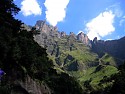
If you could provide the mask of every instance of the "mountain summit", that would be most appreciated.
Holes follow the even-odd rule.
[[[82,32],[81,32],[77,35],[76,35],[72,32],[68,35],[63,31],[59,32],[57,27],[54,27],[45,23],[47,22],[45,21],[40,20],[36,22],[35,27],[36,29],[40,31],[40,34],[36,35],[34,35],[34,40],[40,45],[47,48],[47,52],[53,57],[54,55],[53,61],[62,66],[64,65],[61,65],[66,63],[66,57],[62,59],[63,56],[62,55],[69,57],[69,55],[73,57],[71,58],[74,58],[78,61],[79,61],[79,58],[77,58],[77,59],[72,55],[77,55],[78,51],[81,54],[78,56],[84,58],[86,56],[80,56],[86,53],[86,50],[88,52],[87,53],[91,53],[85,55],[90,56],[94,54],[92,53],[97,54],[92,57],[96,58],[100,58],[102,57],[107,53],[117,59],[117,61],[120,61],[115,65],[121,65],[123,60],[125,59],[125,56],[123,52],[125,52],[124,50],[125,44],[125,38],[120,38],[122,39],[109,41],[98,40],[96,36],[93,40],[94,41],[89,40],[88,36]],[[90,58],[88,58],[88,61],[91,61]],[[84,59],[82,62],[84,61],[85,63]],[[96,64],[97,63],[93,64],[96,65]],[[88,50],[86,49],[90,49]],[[60,60],[61,58],[61,62]],[[87,64],[88,66],[88,63]]]
[[[88,89],[88,85],[87,83],[89,83],[89,85],[94,91],[95,92],[97,88],[104,89],[104,90],[109,87],[108,86],[107,84],[106,87],[100,87],[99,84],[103,82],[100,81],[105,80],[102,78],[109,77],[118,72],[117,69],[118,66],[122,64],[125,59],[124,51],[125,45],[125,39],[124,37],[118,40],[107,41],[99,40],[98,40],[96,36],[93,40],[89,40],[88,36],[82,32],[81,32],[77,35],[76,35],[72,32],[68,35],[63,31],[59,32],[57,27],[54,27],[50,25],[46,24],[46,22],[44,21],[37,21],[35,27],[39,32],[40,30],[40,34],[34,35],[34,40],[41,46],[46,48],[47,50],[48,56],[53,62],[55,66],[53,67],[55,68],[57,72],[65,72],[71,76],[75,77],[76,79],[80,81],[81,84],[84,84],[84,88]],[[111,85],[113,84],[111,81]],[[104,85],[107,83],[103,83]],[[96,85],[96,89],[95,87]]]
[[[47,48],[47,52],[52,60],[54,61],[56,65],[67,70],[81,70],[87,68],[87,66],[90,66],[97,65],[97,61],[94,65],[94,61],[97,57],[97,54],[94,53],[90,51],[90,41],[87,36],[87,35],[82,32],[77,35],[75,35],[72,31],[68,36],[64,31],[60,32],[58,31],[57,27],[54,27],[50,25],[46,24],[46,22],[44,21],[37,21],[35,26],[38,31],[39,29],[40,33],[41,34],[35,35],[34,36],[34,40],[40,45]],[[89,58],[92,57],[91,59]]]
[[[77,35],[73,34],[73,32],[69,32],[71,33],[69,35],[65,35],[67,34],[63,31],[59,32],[57,27],[54,27],[51,25],[46,24],[46,21],[38,20],[35,25],[35,28],[41,32],[41,36],[40,34],[41,37],[43,33],[46,35],[48,36],[46,37],[52,37],[61,38],[67,36],[74,36],[75,39],[79,41],[83,42],[83,44],[88,45],[90,45],[90,41],[87,35],[82,32]],[[37,38],[36,36],[35,38]]]

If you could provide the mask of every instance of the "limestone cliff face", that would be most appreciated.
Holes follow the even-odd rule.
[[[98,56],[101,56],[105,54],[103,53],[107,53],[113,56],[114,57],[118,58],[122,60],[125,60],[125,52],[124,54],[125,50],[125,37],[122,38],[117,40],[104,41],[102,40],[97,40],[97,38],[94,39],[92,43],[92,47],[93,51],[94,51],[100,55]]]
[[[37,30],[39,30],[46,33],[52,31],[54,32],[55,30],[55,32],[59,29],[56,27],[52,27],[54,26],[48,25],[47,26],[46,21],[38,20],[40,21],[37,21],[35,26]]]
[[[90,41],[87,35],[82,32],[77,35],[77,40],[84,42],[83,43],[83,44],[88,45],[90,45]]]
[[[57,41],[60,37],[61,38],[68,36],[71,37],[76,40],[81,41],[83,44],[91,46],[90,45],[90,41],[87,35],[82,32],[77,35],[76,35],[72,32],[71,31],[69,35],[65,35],[67,34],[63,31],[61,32],[59,32],[57,27],[54,27],[50,25],[46,24],[46,21],[38,20],[40,21],[37,21],[35,26],[38,31],[39,29],[40,33],[40,34],[34,37],[37,42],[42,46],[46,45],[47,41],[48,40],[52,40],[50,39],[55,40],[56,39]]]
[[[34,36],[34,40],[37,41],[38,44],[44,47],[52,45],[56,39],[61,37],[60,33],[58,32],[58,28],[56,27],[54,27],[50,25],[46,24],[46,22],[44,21],[38,20],[40,21],[37,21],[35,26],[38,31],[39,29],[40,33],[41,34]]]

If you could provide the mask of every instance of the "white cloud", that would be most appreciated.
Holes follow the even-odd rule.
[[[46,11],[46,18],[47,20],[51,25],[56,26],[58,22],[63,21],[66,15],[66,8],[69,2],[69,0],[46,0],[44,4],[47,10]]]
[[[94,37],[97,37],[99,40],[100,38],[112,33],[114,30],[115,32],[115,27],[113,25],[114,20],[115,16],[116,15],[111,12],[113,11],[106,11],[102,13],[101,13],[95,18],[91,20],[91,21],[86,24],[86,29],[88,33],[87,36],[88,34],[89,39],[93,40]]]
[[[37,1],[38,0],[23,0],[21,3],[22,7],[21,5],[21,12],[22,12],[24,16],[35,15],[41,15],[42,13],[42,8],[40,8],[40,6]]]

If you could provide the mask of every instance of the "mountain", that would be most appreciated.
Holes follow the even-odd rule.
[[[125,37],[122,38],[117,40],[111,40],[105,41],[101,40],[97,40],[97,38],[94,38],[93,42],[92,40],[92,50],[98,54],[100,56],[98,57],[102,57],[105,53],[107,53],[117,59],[117,65],[120,65],[124,63],[120,62],[125,60],[125,52],[124,54],[125,50],[124,48],[125,46]]]
[[[59,32],[57,27],[54,27],[50,25],[46,24],[46,22],[41,20],[39,20],[38,22],[37,20],[35,27],[40,33],[41,34],[34,35],[34,40],[41,46],[47,48],[47,53],[48,53],[50,58],[55,62],[55,64],[63,68],[63,67],[66,68],[67,66],[67,62],[69,62],[68,66],[72,65],[70,66],[72,67],[75,62],[75,66],[73,69],[77,66],[78,66],[76,69],[80,66],[84,67],[85,68],[92,66],[98,65],[100,62],[101,61],[106,62],[105,64],[109,62],[110,62],[111,65],[118,66],[122,64],[124,59],[125,59],[124,49],[125,45],[124,38],[118,39],[120,40],[105,41],[101,40],[97,40],[97,38],[94,38],[93,41],[89,40],[88,36],[82,32],[81,32],[77,35],[75,35],[72,31],[68,36],[64,31],[60,32]],[[105,54],[107,54],[111,60],[108,60],[107,62],[106,57],[104,61],[104,58]],[[78,63],[81,62],[83,63]],[[91,57],[93,58],[90,58]],[[100,60],[97,60],[98,59]]]
[[[2,72],[0,75],[0,94],[114,94],[114,92],[118,94],[125,94],[125,85],[124,81],[125,75],[125,64],[118,68],[121,63],[118,61],[122,61],[124,58],[124,54],[121,52],[124,51],[124,38],[119,40],[115,40],[110,42],[98,41],[96,37],[92,42],[88,39],[87,35],[82,32],[76,35],[72,32],[68,35],[63,31],[59,32],[57,27],[52,27],[54,26],[49,25],[44,21],[38,21],[34,27],[25,25],[17,19],[15,19],[13,15],[16,15],[20,10],[13,2],[13,0],[2,0],[0,4],[0,36],[0,68],[5,72],[3,76]],[[114,52],[117,50],[118,55]]]
[[[90,45],[90,41],[87,36],[82,32],[77,35],[75,35],[72,31],[68,36],[64,31],[60,32],[58,31],[57,27],[54,27],[46,24],[45,21],[37,21],[35,26],[38,31],[39,29],[40,33],[41,34],[35,35],[34,36],[34,40],[40,45],[47,48],[47,53],[48,53],[50,58],[52,59],[55,64],[56,65],[62,69],[71,71],[82,70],[86,69],[89,66],[93,66],[98,65],[98,61],[95,60],[99,57],[95,53],[91,52]]]
[[[87,35],[82,32],[77,35],[77,40],[81,41],[82,42],[84,43],[82,44],[89,45],[91,46],[90,41]]]
[[[66,33],[64,31],[60,32],[59,32],[57,27],[54,27],[45,23],[47,22],[45,21],[40,20],[36,22],[35,28],[40,31],[42,32],[40,33],[44,33],[44,34],[48,36],[46,37],[52,37],[50,38],[54,37],[58,38],[62,38],[66,36]],[[70,35],[74,36],[75,39],[80,41],[84,43],[85,45],[89,45],[90,43],[90,41],[87,35],[82,32],[77,35],[77,37],[74,33],[73,35],[73,32],[70,32]],[[40,39],[42,35],[43,36],[45,36],[41,34],[39,37]]]
[[[122,38],[118,40],[107,41],[99,40],[96,38],[93,39],[93,41],[89,40],[88,36],[82,32],[81,32],[77,35],[75,35],[72,31],[68,36],[63,30],[62,32],[58,31],[58,28],[47,24],[46,23],[45,21],[39,20],[38,22],[37,20],[35,27],[38,32],[39,30],[39,34],[34,35],[34,40],[41,46],[46,48],[47,50],[48,56],[53,62],[55,66],[54,68],[59,72],[57,73],[63,72],[68,74],[76,78],[85,90],[85,94],[90,94],[90,92],[97,92],[98,90],[102,91],[107,89],[107,88],[113,84],[113,82],[106,84],[108,83],[103,83],[104,86],[100,86],[98,85],[102,83],[101,82],[105,77],[109,78],[112,75],[118,72],[118,71],[117,67],[122,64],[123,64],[123,60],[125,59],[124,55],[123,51],[124,53],[125,42],[124,38]],[[87,87],[86,85],[87,83]]]

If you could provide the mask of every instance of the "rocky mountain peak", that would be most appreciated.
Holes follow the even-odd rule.
[[[45,22],[47,21],[39,20],[38,20],[35,25],[36,29],[46,33],[53,31],[53,32],[57,32],[58,30],[58,29],[55,25],[55,27],[51,25],[49,25]]]
[[[72,32],[70,32],[70,35],[76,35]]]
[[[90,41],[87,35],[82,32],[80,32],[77,36],[77,40],[84,42],[82,43],[88,45],[90,44]]]
[[[125,52],[124,46],[125,48],[125,44],[124,40],[125,42],[125,37],[122,38],[117,40],[108,40],[106,41],[102,40],[98,40],[97,37],[95,37],[92,42],[92,50],[98,54],[99,56],[100,57],[101,57],[106,53],[110,54],[112,56],[120,59],[123,60],[125,59],[125,53],[122,52]],[[122,63],[118,63],[117,65],[119,65],[123,63],[122,61]]]
[[[93,42],[95,45],[98,41],[96,36],[93,40]]]
[[[61,37],[65,37],[66,35],[67,34],[63,31],[59,34],[61,34]]]
[[[39,38],[40,36],[44,37],[44,35],[46,35],[46,37],[51,37],[54,38],[52,37],[62,38],[66,36],[66,35],[66,32],[62,31],[63,32],[58,32],[58,28],[51,25],[49,25],[45,22],[47,21],[38,20],[35,25],[35,28],[41,32],[41,35],[40,33]],[[91,44],[89,39],[87,35],[82,32],[77,35],[72,32],[69,33],[71,34],[67,35],[68,37],[69,36],[70,39],[74,39],[82,42],[83,44],[88,45],[90,46]],[[44,34],[42,33],[44,33],[46,34]]]
[[[76,35],[72,32],[71,31],[69,35],[70,39],[72,39],[73,41],[73,39],[77,40]]]

